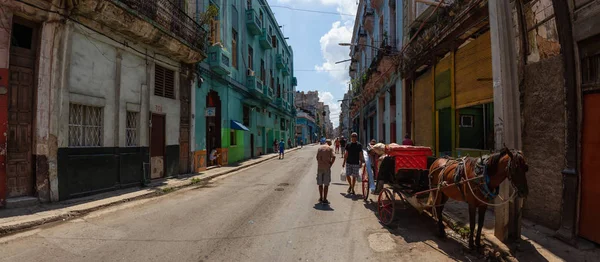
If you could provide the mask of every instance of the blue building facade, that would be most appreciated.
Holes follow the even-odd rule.
[[[225,0],[205,0],[198,3],[197,8],[202,11],[215,7],[218,11],[218,15],[212,19],[210,31],[210,45],[207,58],[198,67],[200,79],[194,95],[193,147],[195,170],[201,170],[211,164],[207,157],[214,150],[220,153],[218,161],[222,164],[231,163],[272,152],[274,141],[294,139],[295,122],[294,91],[297,81],[293,74],[293,55],[292,48],[288,46],[277,22],[266,0],[229,1]]]

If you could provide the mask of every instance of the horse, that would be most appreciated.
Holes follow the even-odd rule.
[[[478,210],[478,225],[476,238],[477,248],[481,247],[481,234],[488,203],[492,203],[497,194],[500,185],[505,179],[509,179],[517,194],[521,197],[527,197],[528,191],[526,176],[528,166],[521,151],[514,151],[504,148],[500,152],[478,158],[466,157],[458,159],[439,158],[431,165],[429,177],[430,188],[438,188],[438,190],[430,193],[428,202],[437,216],[439,233],[442,238],[446,237],[442,217],[443,208],[449,198],[468,203],[469,209],[470,230],[469,235],[469,248],[474,249],[473,237],[475,226],[475,217]],[[472,179],[478,176],[483,176],[480,178]]]

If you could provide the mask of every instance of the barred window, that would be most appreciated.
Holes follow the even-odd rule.
[[[137,112],[133,112],[129,111],[127,112],[126,123],[126,146],[129,147],[134,147],[138,146],[138,135],[139,129],[138,131],[139,113]]]
[[[101,107],[88,106],[76,104],[69,104],[69,147],[98,147],[102,146],[103,124],[103,108]]]
[[[155,65],[155,84],[154,95],[163,97],[168,98],[175,99],[175,72],[172,70],[163,67],[159,65]]]

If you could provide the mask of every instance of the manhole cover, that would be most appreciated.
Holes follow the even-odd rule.
[[[277,186],[289,186],[289,183],[281,183]]]
[[[282,188],[276,188],[275,191],[284,191],[284,189]]]

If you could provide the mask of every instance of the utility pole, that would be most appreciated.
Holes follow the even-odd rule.
[[[511,149],[520,149],[522,145],[521,136],[520,108],[516,59],[517,55],[513,44],[514,38],[513,25],[510,1],[502,0],[492,0],[488,1],[491,38],[493,81],[495,146],[497,151],[505,146]],[[522,199],[517,198],[509,203],[495,208],[495,236],[502,241],[520,238]],[[509,199],[511,191],[509,180],[500,185],[499,199]]]

